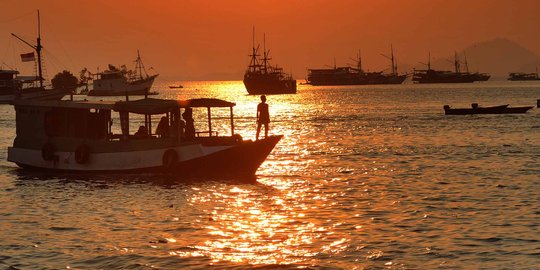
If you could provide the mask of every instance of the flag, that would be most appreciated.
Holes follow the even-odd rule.
[[[35,59],[34,52],[30,52],[32,53],[21,54],[21,58],[22,62],[27,62],[34,61]]]

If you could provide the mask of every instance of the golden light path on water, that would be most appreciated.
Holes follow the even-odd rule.
[[[265,186],[261,189],[250,186],[226,186],[226,190],[217,189],[200,191],[196,187],[190,202],[195,205],[210,204],[214,207],[207,209],[209,224],[205,226],[209,239],[198,244],[193,251],[172,251],[171,255],[186,257],[208,256],[215,262],[226,261],[253,265],[284,264],[307,264],[316,262],[321,253],[338,254],[349,246],[350,239],[334,235],[334,229],[339,223],[332,224],[322,221],[316,216],[306,215],[319,208],[323,209],[332,204],[332,193],[319,192],[318,188],[301,179],[300,175],[306,173],[315,161],[308,157],[309,152],[297,142],[305,140],[310,131],[294,117],[301,111],[317,109],[317,106],[309,106],[301,102],[295,94],[294,95],[269,96],[270,109],[273,120],[270,134],[281,134],[285,137],[276,147],[270,157],[263,164],[258,172],[260,184]],[[236,102],[235,113],[237,131],[246,139],[253,139],[255,135],[255,114],[259,96],[238,95],[238,89],[244,86],[239,82],[224,82],[220,84],[214,83],[207,85],[187,85],[183,87],[201,89],[211,85],[211,96]],[[190,95],[177,94],[174,99],[197,98],[197,92]],[[307,143],[320,146],[325,143],[314,140]],[[228,127],[228,123],[224,123],[217,129],[224,130]],[[223,111],[221,116],[225,116],[229,112]],[[220,115],[216,110],[218,120]]]

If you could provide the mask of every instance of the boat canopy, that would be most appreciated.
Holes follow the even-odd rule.
[[[169,112],[179,108],[187,108],[204,107],[208,108],[215,107],[232,107],[236,104],[227,101],[211,98],[207,98],[184,100],[170,100],[147,98],[133,101],[119,101],[114,106],[114,111],[120,111],[141,114],[161,114]]]

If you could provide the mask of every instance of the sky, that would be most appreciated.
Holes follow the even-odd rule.
[[[336,65],[354,64],[353,59],[361,49],[364,68],[372,71],[386,69],[389,63],[381,54],[389,54],[391,43],[398,62],[412,65],[426,61],[428,52],[435,58],[448,56],[473,44],[498,38],[507,38],[540,55],[540,1],[536,0],[342,0],[92,0],[0,0],[0,64],[4,68],[16,68],[23,72],[32,72],[32,64],[20,62],[19,54],[33,50],[11,36],[12,32],[35,44],[36,34],[36,10],[40,9],[46,67],[49,77],[65,68],[76,75],[84,66],[92,71],[103,70],[109,64],[134,66],[134,60],[139,49],[145,65],[164,79],[175,80],[241,80],[249,60],[252,43],[252,32],[255,27],[256,41],[262,44],[264,35],[273,62],[298,79],[306,78],[308,68],[321,68]]]

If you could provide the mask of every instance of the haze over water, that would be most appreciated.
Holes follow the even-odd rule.
[[[11,145],[15,134],[14,112],[12,106],[1,106],[0,133],[0,242],[0,267],[8,269],[109,269],[252,268],[292,268],[307,267],[317,269],[532,269],[540,267],[540,188],[540,135],[540,121],[538,109],[523,115],[444,116],[442,106],[467,107],[475,101],[483,105],[534,105],[540,96],[540,84],[529,83],[486,82],[464,85],[421,85],[318,87],[299,85],[298,94],[269,96],[271,119],[271,133],[286,135],[257,172],[257,181],[253,183],[204,179],[186,181],[169,176],[147,175],[74,175],[28,173],[6,161],[7,147]],[[185,88],[177,90],[165,89],[173,81],[157,85],[162,98],[179,98],[216,97],[236,102],[235,113],[236,129],[246,140],[255,138],[255,112],[259,96],[247,96],[241,81],[229,82],[180,82]],[[223,133],[228,123],[225,119],[219,132]]]

